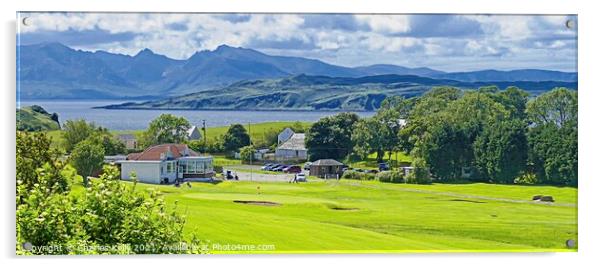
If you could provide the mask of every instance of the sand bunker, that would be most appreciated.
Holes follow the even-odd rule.
[[[255,201],[237,200],[232,201],[236,203],[237,203],[253,205],[268,206],[278,206],[282,204],[274,202],[266,201]]]

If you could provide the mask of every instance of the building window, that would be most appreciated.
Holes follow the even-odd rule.
[[[195,172],[196,171],[196,167],[194,161],[186,161],[186,165],[188,166],[188,171],[187,173],[191,174]]]
[[[205,165],[204,167],[204,162],[200,161],[195,162],[197,163],[197,173],[204,173],[205,171],[204,169]]]

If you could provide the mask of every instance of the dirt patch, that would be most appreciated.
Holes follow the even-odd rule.
[[[452,201],[465,202],[476,203],[485,203],[487,202],[479,201],[472,200],[462,199],[452,199],[448,201]]]
[[[253,201],[237,200],[232,201],[235,203],[247,204],[252,205],[269,206],[277,206],[282,205],[279,203],[267,201]]]

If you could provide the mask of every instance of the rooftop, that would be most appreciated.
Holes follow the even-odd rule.
[[[300,150],[306,150],[305,145],[305,134],[303,133],[294,133],[289,139],[280,145],[277,149]]]
[[[152,146],[139,153],[132,153],[127,156],[127,160],[135,160],[139,161],[146,160],[161,160],[169,157],[175,159],[182,157],[189,156],[199,156],[199,153],[188,148],[188,146],[184,144],[162,144],[160,145]]]
[[[312,166],[344,166],[344,164],[333,159],[321,159],[312,163]]]

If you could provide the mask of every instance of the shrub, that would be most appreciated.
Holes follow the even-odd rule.
[[[406,184],[407,183],[416,184],[430,184],[432,181],[428,167],[426,166],[426,162],[422,159],[416,159],[413,163],[414,168],[405,179]]]
[[[533,173],[526,173],[514,179],[514,183],[517,184],[529,184],[527,185],[537,184],[538,182],[537,176]]]
[[[364,180],[375,180],[376,176],[375,174],[371,173],[365,173],[361,172],[353,171],[350,170],[343,173],[342,178],[345,179]]]
[[[381,182],[397,183],[401,183],[404,182],[403,172],[393,170],[395,171],[387,171],[381,172],[376,175],[376,178]]]
[[[214,165],[213,168],[213,169],[216,174],[220,174],[223,173],[223,166],[218,165]]]
[[[70,196],[69,191],[50,193],[46,182],[35,185],[31,191],[20,185],[18,194],[23,197],[23,203],[17,206],[16,216],[17,244],[28,242],[36,246],[46,246],[54,249],[38,251],[24,250],[21,246],[17,246],[17,254],[94,254],[107,253],[111,254],[182,253],[196,253],[193,247],[183,247],[184,250],[173,250],[174,246],[183,244],[186,240],[183,235],[184,217],[180,215],[163,200],[156,191],[136,190],[136,182],[129,184],[119,181],[119,171],[114,166],[105,166],[103,175],[91,182],[90,186],[79,196]],[[48,177],[40,176],[39,180],[43,181]],[[190,244],[195,245],[194,237]]]

